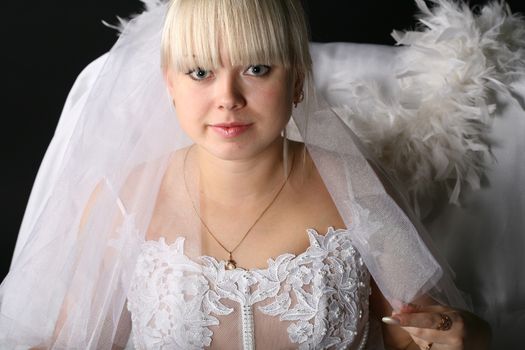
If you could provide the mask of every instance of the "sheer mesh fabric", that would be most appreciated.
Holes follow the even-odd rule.
[[[180,127],[160,69],[160,35],[167,4],[161,2],[149,2],[148,10],[128,23],[115,46],[105,57],[87,69],[71,93],[54,140],[43,163],[24,220],[10,272],[0,287],[0,342],[4,348],[25,349],[41,345],[50,348],[106,349],[124,346],[129,330],[129,320],[125,308],[143,242],[167,231],[194,238],[186,241],[185,252],[192,257],[202,256],[201,245],[195,238],[200,237],[201,225],[187,204],[171,206],[159,217],[151,218],[162,195],[161,184],[171,164],[170,155],[186,148],[192,143]],[[349,233],[349,237],[381,291],[391,302],[408,301],[433,289],[455,291],[454,286],[441,283],[443,272],[410,220],[388,195],[359,148],[353,143],[352,132],[330,107],[314,97],[318,94],[310,81],[304,102],[295,110],[290,126],[296,125],[296,139],[306,145]],[[264,316],[254,307],[255,342],[276,341],[285,347],[292,342],[280,326],[292,321],[267,322],[281,316]],[[217,335],[217,344],[221,339],[239,343],[239,316],[217,315],[223,326],[210,325],[208,329]],[[200,285],[204,266],[202,262],[194,267],[194,279],[185,276],[176,286],[189,295]],[[180,174],[175,174],[170,193],[174,196],[184,196]],[[182,329],[200,324],[184,320],[173,325]],[[316,315],[329,320],[330,312],[324,311]],[[364,337],[364,329],[353,322],[358,329],[358,337]],[[368,302],[367,297],[354,299],[358,304]],[[326,69],[318,69],[318,75],[328,74]],[[138,318],[143,308],[131,313]],[[198,182],[191,193],[199,193]],[[149,289],[140,289],[146,297]],[[225,308],[233,306],[224,300]],[[347,273],[358,271],[348,267]],[[174,317],[185,316],[173,312]],[[321,265],[332,267],[332,262]]]
[[[184,237],[179,237],[169,245],[164,239],[145,242],[139,257],[128,299],[128,307],[132,315],[133,325],[133,343],[137,349],[254,349],[322,349],[326,348],[359,349],[364,347],[368,333],[368,297],[370,293],[369,275],[358,252],[351,244],[348,230],[335,230],[330,228],[324,237],[313,230],[308,230],[310,247],[300,255],[284,254],[269,260],[267,269],[245,269],[225,270],[224,263],[208,256],[191,259],[184,253]]]

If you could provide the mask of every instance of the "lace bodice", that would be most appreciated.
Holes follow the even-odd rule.
[[[359,349],[365,346],[368,330],[369,274],[359,254],[352,245],[349,231],[330,228],[324,237],[313,230],[307,230],[311,246],[301,255],[284,254],[268,261],[268,268],[247,270],[242,269],[226,270],[223,262],[208,256],[201,257],[197,263],[184,254],[184,237],[179,237],[173,244],[167,244],[164,239],[145,242],[138,260],[128,298],[128,308],[132,316],[132,334],[134,345],[137,349],[288,349],[292,348],[309,349]]]

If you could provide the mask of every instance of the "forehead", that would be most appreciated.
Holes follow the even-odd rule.
[[[281,65],[287,68],[293,67],[295,52],[291,38],[291,27],[287,25],[289,14],[280,6],[275,5],[286,1],[259,0],[179,0],[172,3],[166,19],[166,23],[163,35],[163,65],[178,70],[185,70],[196,67],[215,68],[226,65],[237,66],[251,64]]]

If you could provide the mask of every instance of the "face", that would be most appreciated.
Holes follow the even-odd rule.
[[[167,80],[170,93],[173,99],[180,124],[187,134],[197,145],[218,158],[232,160],[249,158],[271,148],[281,142],[280,134],[290,118],[293,102],[297,95],[297,83],[290,72],[278,65],[267,66],[258,64],[242,66],[230,66],[227,56],[222,58],[223,65],[214,71],[198,68],[187,72],[167,71]]]

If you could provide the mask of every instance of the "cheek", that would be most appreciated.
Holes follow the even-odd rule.
[[[202,105],[202,100],[192,94],[187,90],[181,90],[172,94],[176,115],[181,127],[189,137],[195,140],[200,134],[202,127],[201,119],[204,114],[204,109]]]
[[[187,81],[187,78],[180,73],[173,73],[169,78],[169,92],[173,101],[177,114],[183,116],[190,114],[198,115],[199,109],[201,109],[204,102],[203,96],[206,96],[200,88],[200,90]]]
[[[262,108],[262,111],[274,115],[287,120],[291,114],[293,102],[293,92],[286,86],[280,85],[269,86],[262,89],[258,89],[255,96],[259,102],[259,108]]]
[[[172,98],[177,116],[181,124],[181,126],[186,127],[196,126],[198,121],[203,117],[208,107],[208,102],[206,99],[207,93],[201,88],[199,89],[192,85],[184,82],[184,80],[180,81],[174,78],[173,83],[174,87],[170,88],[170,94]]]

